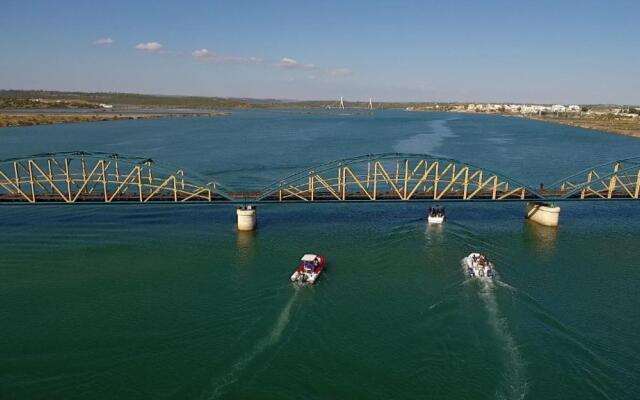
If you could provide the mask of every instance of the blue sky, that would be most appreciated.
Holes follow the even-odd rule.
[[[330,99],[342,96],[351,100],[425,101],[501,101],[565,103],[640,103],[640,2],[636,1],[364,1],[117,1],[51,1],[3,0],[0,9],[0,88],[110,91],[213,96],[301,99]]]

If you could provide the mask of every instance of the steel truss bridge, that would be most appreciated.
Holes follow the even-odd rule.
[[[640,189],[640,157],[624,159],[598,165],[561,180],[545,189],[535,189],[495,172],[459,161],[422,154],[389,153],[368,155],[333,161],[289,175],[258,191],[240,192],[227,190],[217,182],[195,175],[187,175],[183,170],[158,163],[151,159],[103,153],[67,152],[35,155],[30,157],[0,160],[0,203],[60,203],[171,202],[180,203],[203,202],[211,203],[270,202],[427,201],[539,201],[554,202],[568,200],[639,199]]]

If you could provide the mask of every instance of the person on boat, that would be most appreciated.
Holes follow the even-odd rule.
[[[305,261],[304,264],[304,268],[305,272],[313,272],[314,270],[314,266],[311,262]]]

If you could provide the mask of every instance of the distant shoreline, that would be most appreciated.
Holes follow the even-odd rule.
[[[563,118],[539,116],[525,116],[525,118],[538,121],[553,123],[580,128],[620,135],[640,138],[640,123],[637,121],[615,120],[608,121],[588,118],[572,117]]]
[[[318,100],[314,101],[186,96],[148,95],[129,93],[44,91],[40,90],[0,90],[0,127],[85,122],[110,121],[128,119],[172,118],[190,116],[216,116],[229,114],[218,110],[258,109],[337,110],[340,106],[339,101]],[[456,112],[472,114],[490,114],[524,118],[640,138],[640,107],[615,105],[542,105],[445,102],[374,102],[371,106],[368,102],[344,101],[344,108],[369,112],[368,107],[372,106],[374,112],[379,109],[403,109],[409,112]]]
[[[472,112],[457,110],[415,110],[407,112],[436,112],[455,113],[471,115],[495,115],[514,118],[521,118],[538,121],[558,124],[597,131],[612,134],[634,137],[640,138],[640,120],[636,119],[629,119],[615,118],[608,116],[603,117],[583,116],[578,115],[570,116],[565,116],[525,114],[519,114],[500,112]]]
[[[185,117],[204,117],[225,116],[230,114],[229,112],[217,111],[187,110],[183,111],[153,109],[155,110],[126,110],[106,111],[98,112],[94,110],[68,110],[31,109],[27,110],[0,110],[0,128],[9,127],[16,127],[92,122],[102,122],[120,120],[130,120]]]

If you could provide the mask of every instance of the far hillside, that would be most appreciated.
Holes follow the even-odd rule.
[[[319,100],[307,101],[266,99],[232,98],[193,96],[152,95],[128,93],[102,92],[73,92],[30,90],[0,90],[0,108],[98,108],[100,104],[108,104],[116,107],[181,108],[204,109],[239,108],[337,108],[340,100]],[[374,108],[402,108],[425,105],[431,103],[413,103],[373,102]],[[344,101],[345,108],[367,108],[369,101]]]
[[[263,103],[268,103],[267,99],[263,102],[254,100],[215,98],[217,97],[176,96],[151,95],[124,93],[113,93],[97,92],[91,93],[77,92],[15,90],[0,90],[0,107],[7,108],[37,108],[37,103],[41,103],[42,108],[49,108],[57,105],[65,108],[79,106],[83,104],[88,108],[96,108],[100,104],[108,104],[121,107],[147,107],[170,108],[232,108],[255,107]]]

